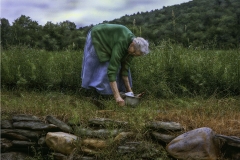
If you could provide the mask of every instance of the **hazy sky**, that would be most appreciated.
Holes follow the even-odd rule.
[[[164,6],[165,7],[190,1],[191,0],[1,0],[1,18],[5,18],[9,20],[10,25],[18,18],[22,15],[29,16],[33,21],[37,21],[39,25],[45,25],[49,20],[53,23],[57,23],[62,22],[68,20],[75,23],[78,26],[87,26],[92,24],[94,25],[102,22],[105,20],[109,21],[114,19],[119,18],[127,14],[132,15],[133,13],[151,11],[151,10],[160,9]]]

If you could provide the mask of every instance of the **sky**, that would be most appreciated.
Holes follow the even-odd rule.
[[[9,21],[10,25],[18,18],[22,15],[30,17],[32,21],[37,21],[39,25],[44,25],[49,21],[55,24],[66,21],[74,22],[78,27],[88,26],[92,24],[95,25],[101,23],[106,20],[106,21],[110,21],[121,17],[126,15],[131,15],[138,12],[144,12],[153,10],[158,9],[162,9],[164,5],[165,7],[183,3],[191,1],[189,0],[1,0],[1,18],[5,18]]]

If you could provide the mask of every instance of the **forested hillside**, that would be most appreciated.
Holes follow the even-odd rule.
[[[137,36],[141,36],[156,44],[157,44],[163,40],[172,40],[172,42],[182,44],[187,47],[191,46],[205,48],[218,48],[225,49],[239,47],[240,41],[240,0],[194,0],[187,3],[172,6],[164,7],[160,9],[156,9],[149,12],[134,13],[133,15],[126,15],[111,21],[105,21],[101,23],[113,23],[127,25]],[[84,45],[87,32],[93,25],[77,28],[75,23],[67,20],[56,24],[48,22],[43,26],[39,25],[38,22],[25,15],[20,15],[12,24],[5,18],[1,18],[1,46],[4,48],[15,45],[25,45],[36,48],[49,50],[82,49]]]
[[[194,0],[187,3],[185,3],[168,7],[163,7],[163,9],[153,11],[144,13],[139,13],[129,16],[125,16],[115,20],[109,22],[112,23],[116,23],[131,24],[135,18],[136,29],[135,32],[140,35],[149,39],[156,43],[164,39],[171,39],[177,42],[182,43],[186,46],[192,44],[197,46],[201,44],[208,45],[210,44],[217,45],[217,47],[224,47],[236,46],[240,41],[240,0]]]

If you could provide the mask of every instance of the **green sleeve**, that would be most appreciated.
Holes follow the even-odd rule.
[[[122,75],[127,76],[128,74],[128,69],[130,65],[131,60],[132,60],[131,56],[128,55],[127,50],[126,50],[121,46],[124,46],[120,43],[119,43],[115,45],[114,46],[112,50],[111,58],[109,62],[108,70],[107,72],[109,81],[111,82],[116,81],[116,79],[119,67],[122,66],[121,69],[121,73]]]
[[[128,76],[128,71],[130,67],[130,65],[133,59],[133,56],[129,55],[128,54],[128,58],[127,56],[126,59],[122,62],[121,67],[122,65],[121,70],[121,75],[124,76]]]
[[[125,55],[127,55],[127,51],[121,46],[123,46],[120,42],[116,44],[115,44],[112,50],[111,58],[109,62],[108,71],[107,70],[108,77],[110,82],[116,81],[116,77],[117,77],[118,70]]]

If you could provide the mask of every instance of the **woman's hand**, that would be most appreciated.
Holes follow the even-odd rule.
[[[121,97],[117,97],[119,98],[116,98],[116,101],[119,106],[125,106],[125,102]]]
[[[116,81],[112,81],[114,82],[110,82],[110,84],[112,91],[114,95],[114,97],[116,101],[119,106],[124,106],[125,105],[125,101],[123,99],[120,95],[119,91],[118,90]]]

